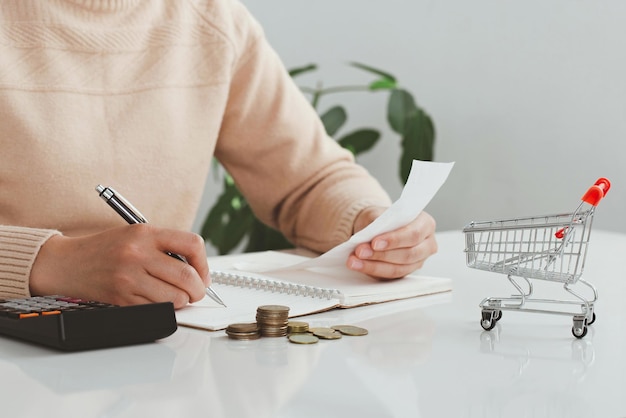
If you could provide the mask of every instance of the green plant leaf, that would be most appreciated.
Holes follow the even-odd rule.
[[[239,210],[232,210],[230,219],[223,232],[224,232],[219,249],[221,255],[226,254],[233,250],[244,238],[247,235],[251,225],[255,218],[254,217],[248,205],[246,205]]]
[[[222,219],[226,218],[228,210],[228,202],[224,203],[221,198],[218,200],[211,209],[205,219],[200,232],[201,236],[206,240],[207,240],[217,247],[222,239],[224,226]]]
[[[269,227],[257,220],[247,202],[236,187],[231,176],[227,174],[224,179],[222,192],[207,216],[201,228],[201,236],[215,247],[220,255],[228,254],[232,251],[248,236],[248,243],[245,251],[260,251],[270,249],[279,249],[292,248],[293,246],[280,232]]]
[[[396,82],[396,78],[392,75],[391,74],[375,68],[361,63],[355,62],[350,62],[351,67],[352,66],[360,69],[380,76],[384,79],[386,79],[395,83]]]
[[[341,146],[351,151],[355,156],[372,148],[380,138],[380,132],[373,129],[361,129],[356,131],[355,131],[348,134],[339,139],[338,142]]]
[[[329,136],[334,136],[339,129],[343,126],[347,119],[347,114],[344,108],[340,106],[334,106],[322,115],[321,114],[321,119],[327,132]]]
[[[220,254],[225,254],[231,251],[243,237],[238,231],[237,225],[243,219],[250,216],[251,212],[245,200],[235,185],[234,181],[228,173],[225,173],[223,184],[223,190],[213,207],[212,207],[203,224],[200,233],[202,237],[212,243],[218,250]],[[234,243],[233,240],[239,240]]]
[[[404,185],[409,174],[413,159],[431,161],[434,157],[433,153],[435,133],[433,124],[431,119],[422,109],[417,106],[413,97],[409,92],[403,89],[397,89],[392,91],[388,103],[387,116],[390,127],[396,132],[400,134],[402,138],[401,144],[402,148],[402,154],[400,159],[399,176]]]
[[[202,226],[200,234],[206,240],[212,243],[215,247],[219,249],[224,236],[224,231],[226,226],[230,221],[232,208],[230,203],[232,196],[232,191],[228,190],[224,190],[208,214]]]
[[[396,88],[397,87],[397,83],[395,81],[383,78],[375,81],[370,84],[368,88],[373,91],[382,90],[391,90]]]
[[[313,71],[317,69],[317,65],[315,64],[310,64],[301,67],[297,67],[289,70],[289,74],[292,78],[305,73]]]
[[[388,103],[387,112],[387,116],[388,122],[393,131],[403,136],[407,122],[407,121],[414,117],[418,110],[412,95],[407,91],[403,89],[396,89],[391,92]]]
[[[230,175],[226,174],[223,183],[223,187],[222,192],[218,198],[215,204],[211,210],[205,222],[209,222],[219,224],[223,213],[229,212],[231,206],[230,203],[233,197],[240,195],[239,191],[238,191],[233,182],[229,181],[231,179]]]
[[[250,233],[247,245],[244,251],[246,252],[261,251],[269,249],[279,250],[282,249],[293,248],[293,245],[278,231],[265,225],[255,218],[254,221],[250,227]]]
[[[422,109],[418,109],[413,115],[405,121],[405,127],[401,142],[402,150],[399,173],[402,183],[406,183],[411,167],[413,159],[428,161],[432,161],[434,156],[433,152],[435,136],[434,127],[431,119]]]

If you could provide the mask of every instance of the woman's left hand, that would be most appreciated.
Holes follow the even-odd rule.
[[[358,245],[347,261],[347,267],[379,279],[394,279],[402,277],[413,272],[421,267],[426,259],[437,252],[438,247],[435,237],[436,222],[432,216],[425,212],[421,212],[415,219],[408,224],[395,230],[378,235],[369,242]],[[357,217],[354,224],[354,233],[364,228],[384,212],[385,208],[377,207],[371,207],[363,210]]]

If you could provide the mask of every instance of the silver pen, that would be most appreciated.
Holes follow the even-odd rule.
[[[96,189],[102,199],[111,207],[125,220],[130,224],[144,223],[148,223],[147,219],[129,202],[120,194],[111,188],[98,185]],[[212,288],[208,287],[206,289],[206,295],[218,303],[225,307],[227,306]],[[171,252],[167,252],[168,255],[186,263],[187,261],[183,256]]]

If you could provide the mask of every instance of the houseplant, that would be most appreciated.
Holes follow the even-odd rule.
[[[327,133],[356,156],[370,150],[379,140],[381,135],[378,130],[370,128],[360,128],[345,134],[339,132],[348,119],[346,109],[340,105],[334,106],[320,113],[319,104],[322,97],[345,92],[384,92],[388,94],[386,113],[387,121],[392,131],[398,134],[402,150],[399,165],[398,173],[402,184],[407,180],[413,158],[429,161],[433,159],[435,132],[431,117],[417,105],[411,93],[405,89],[400,87],[395,77],[388,73],[366,65],[352,62],[351,67],[367,72],[375,77],[373,81],[366,85],[349,86],[317,87],[300,86],[301,90],[310,98],[312,106],[318,111]],[[255,217],[246,201],[237,188],[229,174],[224,171],[223,189],[214,206],[210,209],[201,229],[201,235],[217,249],[220,254],[227,254],[238,248],[247,239],[244,252],[288,248],[292,246],[281,233],[263,224]],[[317,65],[312,64],[293,69],[289,73],[294,78],[303,74],[317,70]],[[216,170],[224,170],[216,161],[215,166]]]

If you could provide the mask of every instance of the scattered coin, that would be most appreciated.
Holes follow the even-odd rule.
[[[316,328],[312,335],[314,335],[322,339],[340,339],[342,336],[342,334],[330,328]]]
[[[322,330],[320,331],[328,330],[332,330],[331,328],[327,327],[309,327],[309,332],[314,334],[317,331]]]
[[[319,341],[318,337],[315,336],[307,333],[304,333],[300,334],[293,334],[288,337],[289,341],[293,343],[300,344],[313,344],[318,342]]]
[[[368,330],[364,328],[351,325],[332,325],[331,328],[345,335],[354,336],[363,336],[368,334]]]

